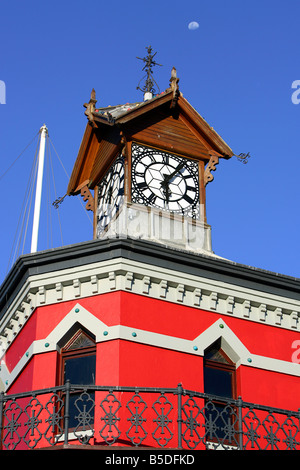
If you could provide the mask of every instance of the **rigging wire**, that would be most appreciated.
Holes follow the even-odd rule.
[[[53,248],[52,224],[52,213],[49,207],[50,202],[51,198],[51,183],[49,175],[50,173],[49,165],[50,167],[49,146],[49,141],[47,137],[46,144],[47,142],[46,151],[46,181],[47,203],[46,208],[47,206],[47,216],[46,220],[47,228],[46,232],[47,236],[47,248]]]
[[[40,132],[38,132],[29,143],[18,156],[7,169],[0,177],[0,181],[3,178],[14,165],[16,163],[26,150],[32,143],[35,139],[39,133]]]
[[[38,140],[32,165],[18,221],[8,262],[6,274],[19,256],[24,254],[29,222],[32,210],[32,204],[38,168],[38,151],[40,143],[40,131],[34,137],[2,175],[0,175],[0,180],[4,177],[20,158],[38,136]],[[46,177],[47,189],[46,193],[48,198],[47,205],[47,245],[53,247],[53,223],[51,209],[54,204],[51,201],[51,176],[55,198],[57,201],[57,192],[51,147],[51,145],[63,170],[69,180],[69,176],[64,166],[48,133],[46,139]],[[63,246],[63,234],[60,213],[58,209],[57,215],[61,242],[61,246]],[[86,210],[79,194],[77,197],[92,226],[93,224],[90,215]],[[63,200],[66,195],[59,199]],[[56,208],[59,209],[57,204]]]
[[[62,167],[69,181],[70,177],[65,168],[58,154],[50,137],[48,135],[49,141],[50,141],[53,148]],[[93,222],[88,212],[87,212],[83,203],[80,196],[78,194],[77,198],[79,199],[80,203],[83,208],[85,213],[88,218],[88,219],[92,226],[93,224]],[[58,204],[55,205],[56,209],[58,206],[59,202],[62,202],[66,195],[65,195],[61,198],[59,198]],[[58,200],[57,198],[56,201]]]
[[[49,164],[51,172],[53,184],[54,192],[55,199],[57,199],[57,195],[55,177],[54,173],[52,155],[50,149],[50,140],[48,136],[48,146]],[[58,207],[57,211],[59,228],[60,232],[61,242],[61,246],[63,246],[63,239],[62,226],[60,216],[60,212]],[[49,211],[51,215],[51,211],[50,208],[52,207],[52,203],[49,199]],[[59,158],[59,160],[61,163],[62,164],[61,160]]]
[[[20,248],[22,241],[22,234],[24,229],[24,225],[26,225],[26,233],[27,229],[31,203],[34,185],[34,181],[37,173],[37,167],[38,159],[37,159],[39,143],[39,138],[36,149],[36,150],[31,169],[30,174],[28,181],[26,190],[21,209],[15,234],[9,259],[7,269],[7,273],[10,266],[14,263],[16,259],[20,254]],[[22,253],[23,255],[26,236],[23,236],[23,242]],[[19,229],[21,223],[21,229]]]

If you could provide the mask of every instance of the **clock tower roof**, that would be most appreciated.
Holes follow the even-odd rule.
[[[95,90],[93,88],[89,102],[84,104],[88,120],[77,158],[70,179],[67,191],[69,195],[78,193],[84,185],[93,189],[105,172],[116,155],[127,142],[135,141],[181,155],[188,155],[207,164],[210,160],[213,152],[219,157],[227,159],[234,155],[233,151],[220,136],[191,105],[179,90],[176,69],[173,67],[170,82],[170,87],[161,93],[139,102],[122,104],[114,106],[98,107]]]

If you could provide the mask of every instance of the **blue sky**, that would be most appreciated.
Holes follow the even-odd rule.
[[[141,62],[135,56],[143,57],[149,44],[157,51],[156,60],[164,66],[155,68],[155,78],[163,92],[168,86],[172,66],[177,68],[181,92],[237,154],[250,152],[251,158],[246,166],[234,159],[220,163],[207,190],[208,223],[212,226],[212,240],[215,253],[236,262],[300,278],[299,245],[300,104],[292,103],[292,83],[300,78],[299,0],[275,1],[200,0],[139,2],[135,1],[53,1],[46,3],[29,0],[23,1],[0,2],[0,79],[6,86],[6,104],[0,104],[0,127],[1,241],[0,283],[5,278],[13,252],[13,243],[26,191],[31,166],[36,150],[37,140],[17,159],[45,122],[48,128],[57,195],[63,196],[74,164],[86,124],[83,104],[89,100],[91,89],[95,88],[99,107],[142,100],[141,92],[135,89],[143,75]],[[51,206],[54,197],[50,195],[49,202],[53,224],[53,242],[49,241],[45,205],[41,219],[39,250],[88,240],[92,238],[92,225],[78,198],[66,198],[59,211],[63,237],[62,243],[56,212]],[[31,222],[29,222],[25,252],[29,251]],[[190,31],[188,24],[192,21],[198,22],[199,28]]]

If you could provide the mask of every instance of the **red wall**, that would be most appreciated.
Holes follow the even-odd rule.
[[[186,389],[203,391],[202,357],[150,346],[131,341],[114,340],[97,344],[97,360],[96,385],[115,385],[169,387],[176,387],[180,381]],[[205,330],[222,316],[211,312],[124,292],[114,292],[80,300],[80,304],[90,312],[109,326],[121,324],[130,327],[191,340]],[[300,382],[298,377],[285,376],[283,381],[282,374],[240,365],[238,372],[238,395],[242,396],[243,400],[261,404],[267,404],[288,409],[298,409],[299,405],[297,398],[300,392]],[[298,333],[224,315],[224,321],[252,353],[291,362],[292,344]],[[8,350],[5,358],[8,368],[12,370],[34,340],[44,339],[72,308],[78,302],[72,301],[37,308]],[[33,357],[17,378],[7,393],[13,393],[35,389],[56,386],[57,351],[40,353]]]

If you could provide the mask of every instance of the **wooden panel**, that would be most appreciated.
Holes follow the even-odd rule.
[[[92,168],[99,144],[97,139],[94,134],[91,142],[89,147],[87,149],[86,157],[84,163],[80,176],[81,181],[90,180],[90,178],[91,168]]]
[[[127,124],[125,132],[128,138],[129,134],[131,139],[170,151],[192,157],[197,159],[208,160],[209,158],[208,148],[204,144],[190,129],[181,119],[156,111],[155,114],[149,115],[144,119]]]
[[[90,168],[92,167],[98,146],[98,140],[96,136],[91,127],[92,126],[87,126],[80,148],[71,176],[68,187],[68,194],[76,193],[80,187],[84,182],[89,180],[90,174]]]
[[[205,141],[211,149],[216,151],[222,155],[226,158],[231,158],[234,154],[232,150],[213,128],[206,122],[188,102],[184,97],[180,97],[180,107],[181,117],[186,119],[186,122],[189,122],[193,127]]]
[[[118,151],[120,150],[121,144],[121,137],[119,129],[111,129],[109,133],[103,138],[99,144],[96,156],[94,160],[94,163],[90,173],[90,184],[92,189],[96,185],[108,169]]]
[[[117,151],[116,146],[104,141],[100,143],[98,150],[90,176],[90,187],[93,188],[97,184],[98,184],[100,180],[104,175],[110,166],[115,155]]]

